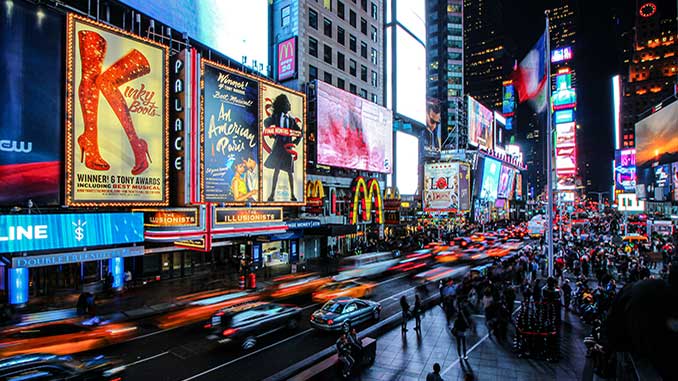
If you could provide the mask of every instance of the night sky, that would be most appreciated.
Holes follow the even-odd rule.
[[[577,118],[581,128],[578,135],[579,162],[580,174],[586,179],[591,179],[591,185],[585,191],[609,191],[612,184],[611,163],[614,157],[611,82],[611,77],[625,69],[623,65],[618,34],[632,26],[635,0],[598,0],[594,1],[570,0],[570,4],[575,10],[577,17],[576,46],[574,52],[575,67],[577,72],[578,96]],[[516,55],[519,62],[531,48],[545,28],[544,10],[560,4],[561,0],[505,0],[505,22],[508,34],[516,44]],[[586,172],[586,163],[591,167]]]

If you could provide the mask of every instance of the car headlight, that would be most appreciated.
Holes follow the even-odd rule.
[[[112,368],[103,372],[103,376],[106,377],[108,377],[118,373],[122,372],[127,368],[124,366],[117,366],[119,367]]]

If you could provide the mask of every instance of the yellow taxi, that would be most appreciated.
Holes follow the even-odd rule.
[[[314,302],[323,303],[327,301],[338,297],[342,297],[365,298],[372,294],[372,293],[376,284],[367,282],[360,282],[353,280],[338,282],[333,282],[326,284],[318,289],[318,290],[311,295]]]

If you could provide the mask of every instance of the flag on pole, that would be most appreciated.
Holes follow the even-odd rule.
[[[546,44],[546,33],[545,31],[533,48],[520,63],[515,74],[515,81],[520,103],[530,101],[534,109],[539,113],[545,111],[547,106],[548,101],[547,96],[549,76],[547,72],[547,64],[548,54]]]

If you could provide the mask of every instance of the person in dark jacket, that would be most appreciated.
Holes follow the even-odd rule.
[[[264,120],[264,128],[275,127],[282,130],[289,130],[289,133],[276,133],[275,138],[270,154],[264,163],[265,167],[274,170],[272,180],[271,193],[267,201],[282,201],[274,199],[280,171],[287,172],[289,181],[290,195],[290,201],[296,201],[294,186],[294,162],[297,158],[297,154],[293,149],[302,139],[301,128],[290,113],[291,109],[291,103],[285,94],[280,94],[274,99],[272,107],[272,115]]]
[[[415,330],[417,334],[421,334],[421,316],[423,313],[423,307],[421,299],[419,295],[417,295],[419,294],[415,295],[415,301],[412,313],[415,319]]]
[[[339,360],[343,364],[342,373],[342,377],[346,378],[350,376],[353,366],[355,362],[351,354],[351,350],[349,341],[346,334],[342,333],[336,343],[337,352]]]
[[[349,333],[347,337],[351,350],[351,356],[357,364],[361,364],[362,360],[363,348],[362,341],[358,338],[356,329],[352,328]]]
[[[460,297],[457,302],[458,304],[457,308],[458,312],[452,329],[452,332],[455,337],[457,344],[457,350],[459,358],[462,359],[467,360],[466,338],[466,334],[469,329],[472,328],[472,321],[466,307],[466,301]]]
[[[408,331],[407,326],[407,322],[409,315],[410,311],[410,307],[405,296],[404,295],[400,297],[400,302],[402,313],[401,329],[403,334]]]

